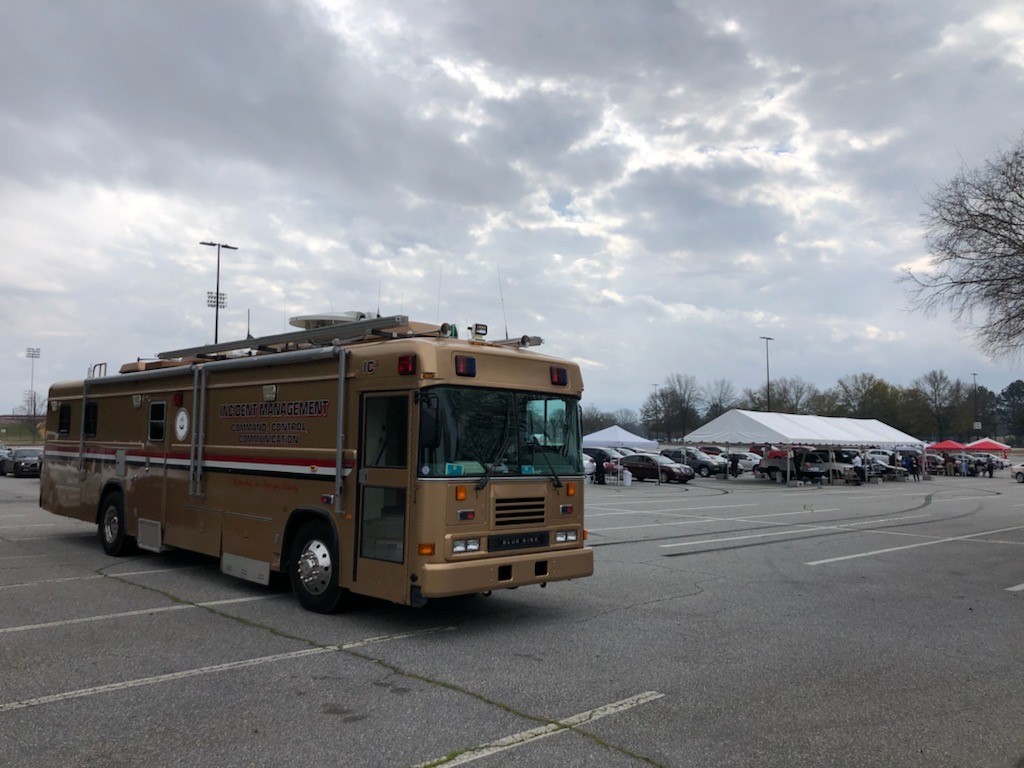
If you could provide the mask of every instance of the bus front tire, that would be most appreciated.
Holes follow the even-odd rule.
[[[308,610],[320,613],[332,613],[336,608],[341,596],[341,591],[338,585],[338,555],[332,540],[331,530],[325,522],[314,520],[303,524],[293,542],[289,559],[289,571],[292,588],[301,605]]]
[[[107,555],[117,557],[130,553],[133,543],[126,533],[124,506],[122,495],[118,492],[113,492],[106,495],[102,501],[100,518],[98,526],[103,548]]]

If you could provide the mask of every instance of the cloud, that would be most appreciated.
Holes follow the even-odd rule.
[[[119,362],[213,340],[213,318],[204,301],[214,288],[215,262],[209,239],[240,248],[222,256],[221,338],[284,331],[288,315],[378,307],[428,321],[476,322],[545,337],[547,352],[585,361],[586,399],[610,410],[636,406],[671,372],[758,387],[763,364],[762,335],[773,335],[772,370],[826,387],[849,373],[868,372],[904,385],[931,369],[984,372],[994,390],[1019,376],[1012,364],[990,360],[946,319],[908,314],[899,268],[924,263],[919,218],[925,193],[964,164],[977,164],[1018,137],[1024,118],[1018,95],[1024,75],[1024,16],[1016,3],[900,5],[725,0],[721,3],[597,2],[586,9],[559,3],[394,2],[106,3],[85,6],[17,1],[8,5],[0,32],[0,169],[0,250],[3,254],[0,332],[11,363],[0,367],[0,412],[17,406],[28,383],[19,349],[40,346],[36,382],[81,377],[93,361]]]

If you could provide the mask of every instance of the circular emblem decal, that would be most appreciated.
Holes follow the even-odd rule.
[[[189,426],[189,419],[187,411],[183,408],[180,408],[177,412],[175,419],[175,433],[176,437],[179,442],[184,441],[188,434]]]

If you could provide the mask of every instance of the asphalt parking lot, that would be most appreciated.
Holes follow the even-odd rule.
[[[1024,765],[1024,619],[1024,489],[1004,474],[995,478],[940,478],[922,483],[792,488],[752,479],[691,481],[688,485],[587,486],[585,498],[597,573],[591,579],[431,603],[419,610],[366,600],[330,617],[304,612],[290,594],[222,576],[213,559],[176,552],[119,559],[104,556],[92,526],[43,513],[37,506],[38,480],[0,477],[0,766],[282,766],[303,765],[406,766],[1013,766]]]

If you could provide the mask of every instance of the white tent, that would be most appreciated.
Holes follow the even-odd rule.
[[[595,448],[602,447],[626,447],[652,449],[657,449],[657,441],[646,439],[631,433],[616,425],[614,425],[582,437],[582,446],[586,448],[591,447]]]
[[[735,409],[725,413],[686,436],[686,442],[695,443],[754,444],[763,443],[784,445],[859,446],[897,447],[910,444],[921,445],[922,441],[874,419],[858,419],[750,411]]]

